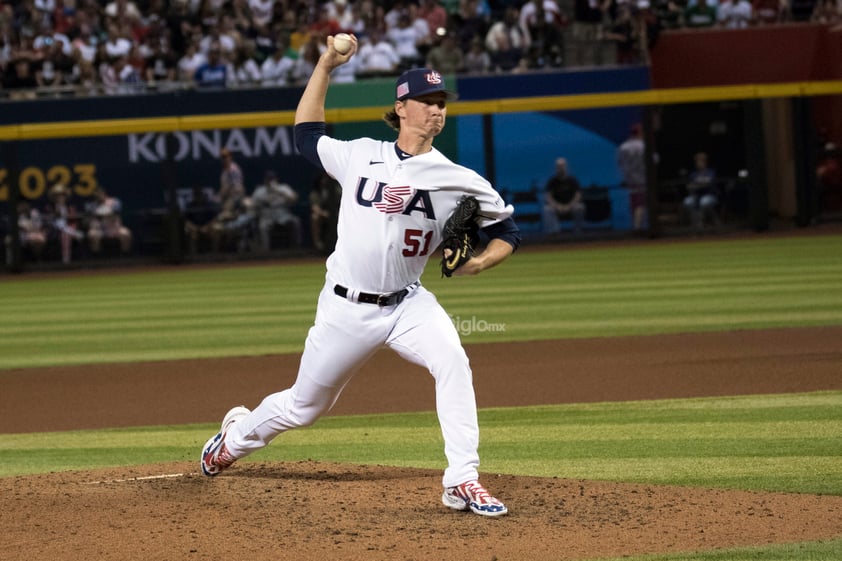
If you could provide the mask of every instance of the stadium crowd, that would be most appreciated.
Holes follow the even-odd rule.
[[[325,36],[342,31],[355,33],[361,40],[355,63],[341,67],[335,81],[352,81],[366,77],[396,75],[406,68],[430,64],[445,73],[521,72],[539,68],[648,63],[648,54],[662,29],[712,27],[740,28],[789,21],[839,23],[841,3],[834,0],[519,0],[242,0],[23,0],[0,3],[0,76],[4,95],[14,98],[48,94],[116,94],[166,88],[283,86],[305,83],[325,43]]]

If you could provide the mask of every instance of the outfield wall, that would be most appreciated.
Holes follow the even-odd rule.
[[[81,205],[100,184],[123,201],[127,223],[142,234],[149,209],[163,209],[167,204],[167,174],[175,180],[179,198],[187,197],[194,183],[216,189],[219,175],[218,153],[223,146],[231,149],[242,168],[249,191],[259,184],[266,169],[273,169],[302,195],[296,213],[307,220],[306,196],[318,171],[298,155],[292,139],[292,119],[302,88],[261,88],[250,90],[200,91],[192,90],[153,94],[79,99],[38,99],[5,104],[0,114],[0,137],[6,141],[0,176],[0,206],[10,199],[10,186],[17,183],[21,197],[42,205],[50,184],[59,180],[69,186]],[[528,111],[496,115],[486,122],[480,115],[459,114],[459,105],[519,100],[564,95],[582,95],[648,90],[648,70],[641,67],[604,70],[450,79],[461,99],[452,106],[449,125],[436,145],[451,158],[488,176],[500,189],[512,193],[543,184],[552,173],[555,158],[565,154],[584,185],[597,184],[618,189],[619,177],[613,165],[615,147],[623,140],[630,124],[640,119],[640,108],[633,106],[560,111]],[[381,79],[331,87],[327,104],[337,118],[331,119],[336,137],[345,138],[361,135],[388,139],[394,135],[379,119],[392,102],[393,79]],[[601,220],[602,227],[627,227],[628,221],[623,204],[616,204],[616,219]],[[174,137],[173,165],[167,169],[167,135]],[[19,173],[16,181],[11,177],[14,160]]]

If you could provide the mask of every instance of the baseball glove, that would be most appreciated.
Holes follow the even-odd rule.
[[[443,233],[441,269],[443,277],[451,277],[456,270],[473,257],[474,253],[474,247],[479,240],[477,223],[475,219],[480,205],[474,196],[463,196],[459,201],[451,216],[445,222]]]

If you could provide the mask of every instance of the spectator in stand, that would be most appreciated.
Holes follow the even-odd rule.
[[[464,70],[464,55],[457,42],[457,38],[455,33],[451,31],[447,33],[439,39],[439,43],[430,50],[427,57],[426,66],[430,68],[434,68],[443,74],[455,74]]]
[[[79,57],[75,64],[71,75],[70,84],[74,86],[78,94],[83,95],[97,95],[100,91],[98,77],[93,63],[88,61],[83,58]]]
[[[543,222],[543,229],[545,233],[556,233],[560,231],[560,219],[573,219],[574,231],[576,235],[581,234],[584,221],[586,207],[582,199],[581,187],[578,179],[569,173],[567,160],[561,156],[555,161],[556,172],[547,182],[544,189]]]
[[[385,18],[386,11],[381,3],[374,3],[373,0],[362,0],[362,6],[361,10],[365,23],[365,32],[364,36],[369,35],[374,31],[379,32],[383,37],[389,28]]]
[[[276,33],[279,31],[278,24],[279,22],[283,22],[286,12],[289,12],[287,2],[280,1],[276,1],[273,6],[273,14],[270,26]],[[297,4],[288,4],[291,6],[297,6],[297,9],[303,13],[309,13],[309,7],[307,12],[304,12],[303,3]]]
[[[331,17],[329,9],[323,4],[319,9],[317,19],[310,25],[309,29],[310,33],[316,34],[325,37],[329,35],[334,35],[342,30],[341,29],[339,23]]]
[[[472,42],[470,50],[464,55],[464,70],[469,74],[484,74],[490,71],[492,66],[491,59],[485,48],[482,38],[476,37]]]
[[[565,48],[562,30],[567,23],[567,18],[562,12],[554,0],[530,0],[520,9],[519,24],[524,35],[530,61],[530,66],[538,68],[551,65],[560,66],[565,63]]]
[[[842,14],[836,0],[819,0],[815,7],[811,20],[812,22],[832,25],[839,24],[842,20]]]
[[[291,82],[297,84],[306,84],[317,63],[325,44],[325,38],[317,34],[312,34],[309,41],[301,48],[294,62],[294,66],[291,72]]]
[[[655,0],[653,11],[657,19],[661,29],[679,29],[684,27],[684,15],[686,8],[686,0]],[[780,0],[772,0],[777,3]],[[628,2],[624,5],[628,6]]]
[[[424,18],[427,22],[431,34],[437,34],[439,29],[446,29],[448,24],[448,15],[446,10],[439,0],[422,0],[418,12],[418,16]]]
[[[842,210],[842,151],[834,142],[826,142],[822,148],[818,158],[818,163],[816,169],[817,186],[816,197],[816,214],[819,219],[824,212]]]
[[[227,66],[222,57],[221,47],[217,44],[212,44],[208,49],[206,62],[199,65],[196,70],[194,76],[194,81],[197,86],[201,88],[224,88],[227,83]]]
[[[327,5],[331,19],[335,20],[339,26],[339,29],[347,33],[360,33],[364,28],[358,11],[354,14],[353,6],[348,6],[348,0],[333,0],[332,2],[328,2]]]
[[[68,36],[55,31],[50,20],[41,22],[39,34],[33,38],[32,47],[44,56],[53,52],[56,48],[67,56],[72,55],[72,43]]]
[[[211,1],[207,0],[198,0],[198,13],[196,13],[195,19],[197,24],[205,35],[207,35],[208,31],[213,29],[219,24],[219,11]]]
[[[122,204],[118,198],[109,196],[103,187],[98,187],[94,194],[93,198],[86,207],[86,213],[89,219],[87,234],[90,249],[93,255],[101,254],[103,240],[115,240],[118,244],[122,254],[127,254],[131,251],[132,239],[132,233],[123,223],[121,218]]]
[[[632,11],[632,16],[636,23],[636,28],[639,35],[638,43],[640,54],[640,63],[647,65],[651,65],[651,50],[657,41],[660,31],[659,21],[657,17],[651,9],[649,0],[638,0],[638,9]]]
[[[359,65],[359,61],[358,57],[352,57],[350,61],[343,65],[337,68],[335,68],[331,75],[331,79],[332,83],[351,83],[356,82]]]
[[[127,19],[133,21],[141,19],[141,13],[140,11],[135,3],[127,0],[115,0],[106,4],[104,11],[105,16],[110,20],[115,21],[123,19]]]
[[[218,204],[210,198],[202,187],[194,184],[192,191],[192,196],[184,208],[184,230],[187,238],[189,254],[195,255],[198,251],[200,242],[204,239],[210,240],[212,251],[218,251],[220,234],[215,226],[217,217],[221,210]]]
[[[225,54],[232,57],[233,55],[245,39],[247,37],[236,27],[235,20],[230,13],[223,11],[220,15],[218,29],[221,37],[227,38],[233,42],[234,46],[231,52]]]
[[[169,43],[165,36],[151,36],[151,39],[146,43],[149,53],[147,58],[144,76],[147,83],[151,85],[163,82],[172,82],[176,80],[177,76],[177,60],[175,55],[169,47]]]
[[[423,60],[429,51],[433,46],[437,37],[429,27],[427,20],[419,15],[419,11],[418,6],[414,3],[409,3],[408,8],[409,18],[417,32],[418,38],[416,45],[420,56]]]
[[[277,43],[275,52],[272,56],[265,60],[261,66],[262,84],[265,86],[283,86],[288,85],[291,81],[293,71],[295,67],[295,60],[288,55],[288,49],[282,42]]]
[[[64,54],[63,44],[58,41],[54,41],[49,47],[45,47],[44,52],[44,57],[35,73],[39,88],[65,85],[67,82],[66,78],[72,73],[73,63],[73,59]]]
[[[233,21],[235,27],[244,37],[253,36],[254,32],[256,31],[251,8],[249,4],[249,0],[232,0],[230,7],[230,15]]]
[[[115,95],[119,93],[119,77],[116,68],[116,59],[111,59],[105,51],[104,44],[99,44],[96,62],[97,64],[97,72],[99,81],[102,85],[102,91],[107,95]]]
[[[247,195],[244,183],[244,177],[240,166],[234,161],[232,153],[227,147],[219,151],[222,167],[220,175],[220,187],[216,197],[221,209],[213,224],[217,237],[216,241],[217,245],[216,249],[229,242],[236,242],[238,251],[245,249],[245,245],[248,241],[254,216],[252,210],[252,201]]]
[[[526,37],[518,22],[519,12],[517,8],[511,6],[506,8],[502,20],[492,24],[485,37],[485,46],[491,58],[491,68],[500,71],[508,71],[516,67],[523,55],[526,42]]]
[[[25,29],[21,29],[18,35],[17,41],[13,42],[12,53],[15,58],[24,58],[29,60],[34,63],[38,63],[42,59],[42,55],[34,46],[34,34],[32,31]]]
[[[40,212],[29,204],[27,200],[22,200],[17,203],[18,226],[20,247],[23,251],[27,252],[30,257],[36,260],[40,259],[47,241],[47,232]],[[12,239],[11,235],[7,235],[4,239],[7,259],[7,263],[11,264]]]
[[[362,14],[361,4],[361,0],[355,0],[350,6],[345,8],[338,21],[342,30],[347,33],[352,33],[358,36],[362,36],[365,31],[365,19]]]
[[[609,0],[574,0],[574,20],[572,24],[571,40],[568,49],[567,66],[590,66],[603,63],[602,42],[602,25],[610,4]]]
[[[716,8],[709,6],[707,0],[696,0],[695,4],[688,7],[685,13],[684,21],[686,26],[690,28],[694,28],[713,27],[717,21],[717,17]]]
[[[400,58],[391,43],[385,39],[379,31],[373,30],[369,30],[367,34],[362,40],[359,50],[355,56],[360,59],[358,71],[358,76],[389,76],[396,75]]]
[[[234,60],[230,64],[227,74],[228,84],[229,87],[237,87],[256,86],[262,84],[262,75],[261,70],[254,58],[255,47],[253,41],[249,40],[245,40],[237,50]]]
[[[233,57],[237,48],[237,41],[231,36],[222,32],[222,28],[218,23],[214,23],[207,34],[200,40],[199,45],[200,50],[207,55],[208,52],[212,46],[219,46],[219,47],[224,58],[229,59]]]
[[[177,75],[179,80],[183,82],[193,82],[195,78],[196,72],[207,60],[204,54],[199,51],[197,42],[191,42],[188,46],[186,51],[179,59],[177,65]]]
[[[629,199],[633,220],[633,227],[636,232],[641,232],[645,228],[647,209],[646,203],[647,183],[647,175],[645,155],[645,147],[642,128],[640,124],[633,124],[630,130],[629,136],[617,149],[617,163],[623,179],[623,186],[629,191]]]
[[[405,10],[399,13],[396,26],[389,28],[386,34],[387,39],[393,44],[400,59],[398,71],[402,71],[420,66],[423,61],[418,49],[418,43],[422,41],[426,38],[421,35],[419,29],[413,26],[408,10]]]
[[[386,24],[386,29],[387,31],[398,26],[400,17],[407,12],[407,4],[406,0],[393,0],[387,10],[384,16],[384,20]]]
[[[754,14],[754,24],[761,25],[776,24],[780,22],[783,14],[782,9],[782,4],[780,0],[753,0],[752,6],[752,10]]]
[[[192,40],[193,28],[193,20],[186,2],[176,1],[178,2],[170,2],[170,8],[165,17],[165,23],[171,45],[173,51],[179,58],[185,54]]]
[[[311,234],[314,247],[321,252],[332,252],[336,243],[337,233],[337,225],[341,194],[341,187],[338,181],[323,171],[316,178],[309,199],[311,218]]]
[[[296,53],[309,40],[311,33],[310,27],[305,14],[297,15],[293,10],[288,10],[284,16],[283,24],[284,29],[289,29],[289,41],[288,48]],[[273,47],[278,46],[276,41],[273,37],[272,42]],[[269,53],[270,57],[274,51]]]
[[[74,205],[70,204],[69,199],[71,194],[69,189],[62,184],[56,183],[48,191],[49,202],[45,210],[45,216],[49,225],[48,234],[48,239],[57,241],[60,247],[62,263],[69,264],[72,259],[72,250],[74,243],[80,241],[85,237],[79,229],[79,216]]]
[[[694,170],[689,174],[686,186],[687,191],[683,201],[684,208],[690,216],[692,225],[697,232],[701,230],[709,218],[716,224],[720,223],[716,209],[718,202],[716,171],[709,165],[708,154],[705,152],[699,152],[694,155]]]
[[[253,207],[257,217],[261,248],[265,251],[271,251],[272,230],[277,226],[282,227],[286,232],[291,247],[299,247],[301,240],[301,220],[292,212],[292,207],[298,200],[298,194],[288,184],[279,182],[275,172],[269,169],[264,176],[264,182],[255,189],[252,197]]]
[[[117,24],[109,24],[108,28],[107,37],[104,43],[106,53],[111,60],[115,60],[123,56],[127,56],[131,50],[133,45],[132,41],[123,36]]]
[[[451,28],[457,29],[458,44],[463,53],[470,49],[470,45],[475,37],[479,37],[484,38],[488,28],[486,20],[481,9],[479,0],[459,0],[459,9],[457,13],[452,15],[452,23]],[[553,4],[554,0],[550,0]]]
[[[73,51],[78,53],[83,59],[89,62],[93,62],[96,54],[96,39],[93,37],[91,27],[88,23],[84,23],[78,28],[78,32],[72,39],[71,43]]]
[[[747,0],[722,0],[717,9],[717,20],[719,25],[731,29],[740,29],[748,27],[753,18],[752,7],[751,3]]]
[[[142,92],[144,85],[142,78],[136,67],[131,64],[128,56],[121,56],[113,64],[114,71],[118,82],[117,93],[122,94],[129,94]]]
[[[243,173],[241,168],[238,163],[234,160],[232,152],[227,148],[223,148],[220,152],[221,169],[219,182],[220,186],[216,196],[217,200],[222,207],[232,206],[233,202],[246,196]]]
[[[638,27],[638,20],[633,17],[631,7],[627,2],[617,6],[616,15],[608,30],[604,33],[603,39],[613,41],[616,45],[616,63],[621,65],[624,64],[638,64],[642,61],[641,52],[641,37]]]
[[[274,8],[275,0],[248,0],[248,5],[250,9],[252,20],[255,26],[262,28],[268,28],[272,19]]]

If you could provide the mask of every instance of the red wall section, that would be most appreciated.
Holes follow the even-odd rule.
[[[842,32],[834,32],[825,24],[784,24],[739,30],[712,29],[667,31],[661,34],[652,52],[652,83],[654,88],[671,88],[701,86],[808,81],[842,79]]]

